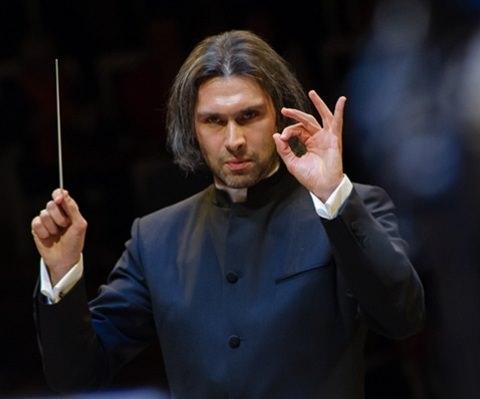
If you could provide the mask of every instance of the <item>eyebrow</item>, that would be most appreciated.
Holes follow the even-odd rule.
[[[255,105],[250,105],[235,112],[236,115],[251,111],[263,111],[267,109],[267,105],[263,101],[262,103],[254,104]],[[220,116],[225,115],[224,113],[213,111],[205,110],[207,111],[201,111],[197,112],[197,116],[201,117],[214,116]]]

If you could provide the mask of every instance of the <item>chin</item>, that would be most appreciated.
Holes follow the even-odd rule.
[[[226,186],[231,188],[240,189],[248,188],[257,184],[260,179],[258,177],[254,177],[249,175],[245,175],[243,176],[229,176],[225,178],[227,179],[222,179],[225,183]]]

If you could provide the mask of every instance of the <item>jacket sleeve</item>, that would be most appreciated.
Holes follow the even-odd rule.
[[[399,339],[405,338],[418,332],[423,328],[425,321],[425,306],[423,286],[407,254],[408,247],[400,235],[394,205],[387,193],[382,188],[355,184],[351,194],[343,205],[337,217],[331,220],[322,219],[323,223],[332,245],[335,262],[351,294],[358,303],[360,316],[364,318],[372,330],[387,337]]]
[[[146,285],[144,280],[141,257],[137,248],[139,240],[137,220],[133,226],[131,239],[126,243],[126,249],[109,276],[107,284],[102,286],[96,298],[88,303],[84,277],[55,305],[46,304],[38,290],[34,296],[34,315],[37,328],[37,336],[47,383],[53,390],[63,393],[98,389],[106,387],[120,368],[150,344],[155,336],[152,313]]]
[[[98,342],[92,324],[86,296],[84,279],[82,278],[62,300],[56,304],[50,305],[45,302],[38,289],[35,290],[34,301],[34,317],[37,329],[37,337],[45,375],[48,385],[54,390],[62,393],[78,391],[99,387],[108,379],[106,359]]]

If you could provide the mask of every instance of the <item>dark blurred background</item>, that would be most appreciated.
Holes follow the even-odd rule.
[[[394,342],[371,334],[367,348],[367,399],[480,398],[480,251],[478,246],[480,210],[479,174],[480,170],[480,0],[337,0],[289,2],[241,0],[169,1],[137,0],[4,0],[0,2],[0,235],[1,249],[0,397],[23,397],[52,395],[43,378],[32,318],[32,294],[40,265],[30,234],[30,223],[58,185],[54,58],[59,58],[64,177],[65,186],[79,203],[89,225],[85,257],[89,295],[94,295],[123,249],[133,218],[178,200],[206,186],[209,176],[183,176],[172,164],[165,146],[164,114],[166,97],[174,74],[192,46],[207,35],[233,28],[251,29],[263,36],[290,62],[306,89],[315,88],[332,108],[338,95],[348,95],[344,139],[346,173],[355,181],[384,185],[397,205],[402,231],[411,246],[412,258],[425,285],[429,320],[424,332],[403,342]],[[113,383],[112,389],[159,387],[165,382],[155,346],[129,365]]]

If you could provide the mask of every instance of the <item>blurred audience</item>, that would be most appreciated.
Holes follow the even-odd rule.
[[[478,311],[480,303],[480,253],[478,247],[480,213],[478,184],[479,80],[478,24],[473,23],[480,16],[474,12],[478,2],[471,2],[471,9],[465,1],[460,9],[445,1],[443,10],[436,4],[416,0],[407,2],[395,0],[384,2],[378,7],[370,35],[349,76],[351,128],[348,140],[358,156],[357,162],[367,166],[361,173],[377,181],[391,192],[403,216],[403,225],[412,246],[415,262],[425,284],[428,314],[428,322],[420,347],[416,341],[417,358],[413,390],[418,398],[445,398],[468,399],[480,397],[480,381],[477,376],[480,365],[480,317]],[[404,348],[407,355],[411,356],[410,348]],[[470,15],[461,17],[468,10]]]

